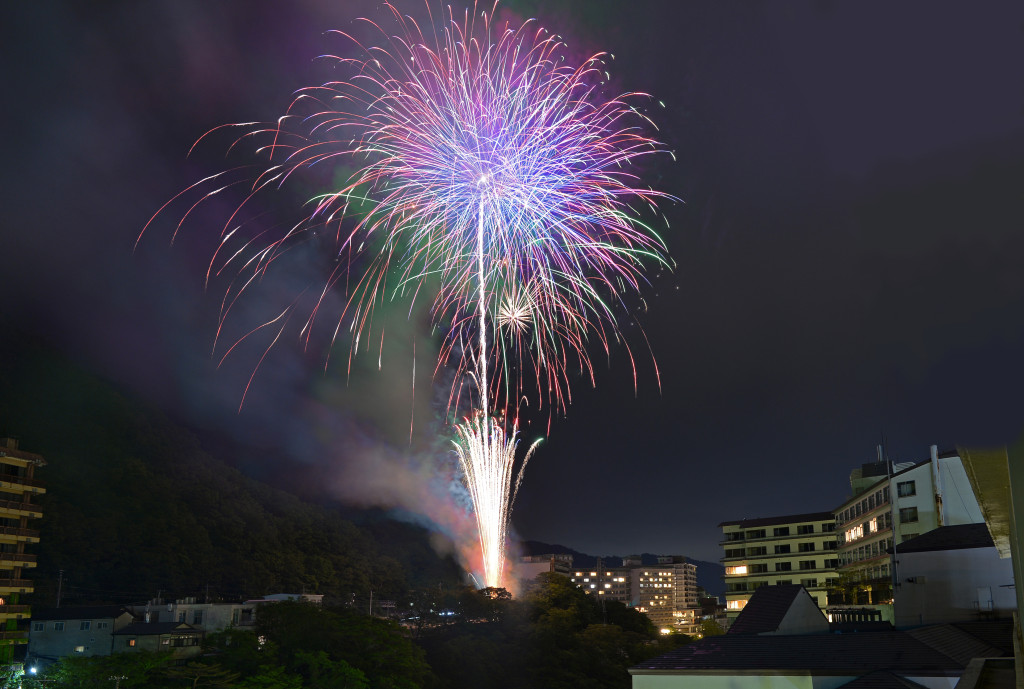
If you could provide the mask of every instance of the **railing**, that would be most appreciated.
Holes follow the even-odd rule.
[[[32,607],[28,605],[0,605],[0,614],[8,614],[29,613]]]
[[[21,553],[0,552],[0,562],[37,562],[37,554]]]
[[[732,545],[741,545],[749,543],[759,543],[777,541],[790,541],[800,539],[836,539],[837,530],[829,531],[816,531],[811,533],[801,534],[794,533],[786,535],[772,536],[774,535],[767,535],[763,537],[749,538],[740,538],[736,539],[719,541],[719,546],[723,548]]]
[[[14,527],[0,527],[0,535],[17,536],[21,536],[29,538],[34,538],[38,539],[40,534],[39,530]]]
[[[5,588],[28,589],[32,589],[34,583],[32,580],[24,579],[0,579],[0,589]]]
[[[23,485],[44,488],[46,483],[38,479],[30,478],[22,476],[0,474],[0,484],[8,483],[9,484]]]
[[[28,640],[28,631],[4,631],[0,633],[0,640]]]
[[[41,506],[27,502],[23,502],[4,500],[0,500],[0,509],[31,512],[41,514],[42,512]]]

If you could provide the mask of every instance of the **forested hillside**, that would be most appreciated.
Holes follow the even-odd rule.
[[[213,599],[231,599],[277,592],[318,592],[340,600],[368,596],[395,597],[412,587],[459,582],[458,565],[434,555],[421,528],[381,519],[358,526],[328,507],[306,503],[293,496],[254,481],[205,451],[194,435],[159,412],[58,357],[39,351],[4,361],[0,371],[0,433],[19,437],[22,449],[42,454],[49,464],[38,472],[48,491],[36,499],[44,506],[44,518],[31,526],[41,529],[38,569],[29,575],[36,580],[36,605],[53,605],[59,569],[64,571],[63,602],[69,604],[108,601],[124,602],[145,600],[161,593],[164,597],[207,596]]]

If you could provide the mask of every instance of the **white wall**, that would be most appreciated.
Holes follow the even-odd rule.
[[[1015,590],[1010,586],[1014,583],[1011,559],[999,559],[997,551],[994,547],[909,553],[898,553],[900,585],[896,594],[895,623],[899,627],[966,621],[979,619],[973,602],[978,600],[978,588],[985,587],[991,589],[995,615],[1007,618],[1016,607]],[[906,579],[925,577],[925,583],[909,583]]]

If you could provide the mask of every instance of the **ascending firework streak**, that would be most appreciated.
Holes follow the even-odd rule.
[[[638,105],[648,97],[634,92],[604,101],[599,94],[607,78],[601,53],[572,68],[566,64],[563,43],[530,20],[518,27],[493,21],[496,7],[456,21],[450,7],[428,41],[415,20],[386,3],[400,31],[394,35],[365,19],[390,48],[367,46],[345,33],[365,54],[359,59],[328,56],[352,76],[300,91],[286,115],[273,126],[251,126],[232,146],[251,140],[270,161],[257,171],[230,170],[193,185],[217,185],[185,214],[183,221],[202,201],[237,184],[249,185],[248,196],[223,227],[221,244],[211,261],[208,276],[235,265],[239,274],[225,296],[221,324],[239,295],[295,243],[327,228],[335,238],[337,264],[301,333],[307,339],[327,293],[343,285],[347,303],[334,333],[347,326],[352,338],[350,358],[369,343],[376,308],[400,296],[430,295],[432,323],[443,339],[437,367],[454,366],[457,373],[448,408],[458,412],[464,391],[477,410],[456,427],[456,446],[474,506],[483,554],[486,586],[501,586],[505,533],[522,467],[513,485],[520,408],[533,392],[536,406],[562,412],[570,400],[569,381],[578,376],[594,381],[588,349],[597,343],[608,354],[613,341],[621,341],[616,313],[627,310],[623,300],[643,283],[643,262],[664,263],[664,244],[639,212],[667,195],[640,186],[633,170],[639,158],[664,150],[642,132],[653,125]],[[246,237],[243,207],[262,192],[280,187],[303,171],[325,162],[348,175],[337,187],[312,199],[313,210],[305,220],[268,242],[266,229]]]

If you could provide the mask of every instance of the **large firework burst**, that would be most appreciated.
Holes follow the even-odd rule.
[[[428,299],[433,325],[443,339],[438,365],[457,368],[449,409],[459,410],[466,389],[477,411],[457,429],[457,443],[480,526],[487,585],[500,585],[505,527],[511,503],[509,473],[484,464],[514,461],[518,409],[525,398],[558,411],[569,402],[569,381],[580,376],[594,381],[589,351],[619,339],[618,314],[627,295],[641,287],[645,263],[663,262],[664,246],[652,228],[639,219],[664,195],[640,184],[636,171],[638,159],[664,150],[645,133],[654,127],[642,109],[650,99],[636,92],[605,99],[605,55],[599,53],[574,66],[566,61],[564,43],[531,20],[519,25],[495,20],[496,6],[457,18],[450,8],[424,32],[414,19],[386,3],[395,31],[364,19],[380,37],[376,44],[339,32],[363,53],[358,58],[331,56],[346,77],[300,91],[284,117],[270,127],[248,125],[236,144],[251,142],[270,160],[255,177],[246,172],[252,196],[287,184],[303,170],[327,164],[346,171],[341,182],[313,198],[305,221],[269,239],[267,231],[233,243],[242,208],[225,225],[210,271],[236,266],[240,277],[225,300],[226,307],[295,242],[327,228],[336,240],[337,267],[321,294],[344,287],[346,303],[337,331],[350,331],[353,355],[371,336],[375,309],[398,297]],[[236,181],[231,171],[203,181],[220,191]],[[473,485],[474,476],[503,475],[485,488]],[[322,308],[317,304],[305,325],[308,333]],[[508,427],[491,419],[492,408],[508,420]],[[501,495],[483,495],[492,485],[504,485]]]

